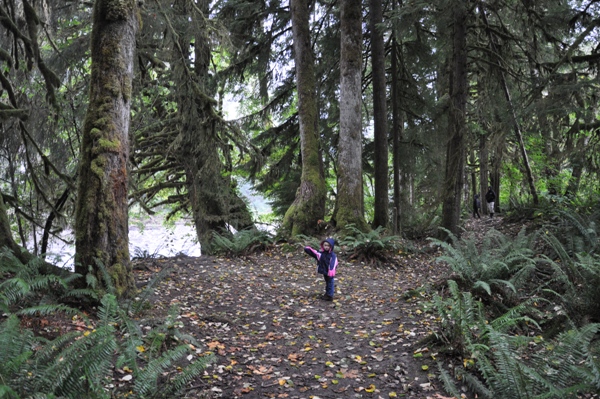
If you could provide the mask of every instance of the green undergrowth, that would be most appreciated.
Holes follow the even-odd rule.
[[[213,237],[211,243],[211,253],[222,255],[235,257],[248,255],[257,252],[263,251],[273,245],[273,238],[272,234],[266,231],[253,228],[238,231],[234,233],[228,230],[224,231],[220,234],[216,232],[213,233]]]
[[[94,278],[86,279],[93,285],[88,289],[73,289],[70,282],[79,276],[65,278],[43,275],[39,271],[39,259],[23,266],[9,251],[0,251],[0,304],[3,313],[0,325],[0,398],[93,398],[104,399],[120,397],[137,398],[178,398],[185,387],[200,374],[213,359],[212,355],[197,355],[193,345],[198,345],[194,338],[181,334],[177,321],[178,310],[174,307],[164,322],[151,328],[142,328],[139,320],[148,296],[159,276],[133,300],[117,301],[111,281],[105,281],[107,291],[99,299],[93,287]],[[99,303],[94,309],[94,318],[63,300],[75,297],[81,298],[91,296],[90,300]],[[34,329],[23,322],[29,317],[41,318],[49,326],[53,326],[60,333],[48,333],[46,329]],[[76,323],[78,328],[61,331]]]
[[[509,399],[516,398],[568,398],[600,391],[600,257],[598,253],[597,225],[594,219],[563,211],[561,220],[553,219],[550,224],[528,234],[523,230],[514,238],[491,230],[479,243],[472,239],[458,239],[451,235],[450,243],[433,240],[445,252],[437,259],[451,267],[452,277],[433,298],[431,305],[439,321],[437,330],[431,339],[446,356],[439,364],[439,375],[448,393],[460,397],[460,386],[464,385],[479,398]]]

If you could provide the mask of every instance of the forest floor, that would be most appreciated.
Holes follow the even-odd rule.
[[[188,398],[322,398],[381,398],[440,399],[447,398],[437,377],[439,357],[422,340],[436,329],[436,315],[427,310],[428,294],[423,288],[445,281],[449,271],[435,258],[442,254],[427,241],[414,244],[416,250],[396,255],[397,268],[386,265],[375,267],[345,260],[342,248],[335,248],[341,259],[336,278],[336,294],[333,302],[323,301],[324,283],[322,276],[316,274],[315,261],[304,253],[301,247],[281,246],[266,252],[242,258],[231,258],[204,256],[137,260],[137,284],[142,287],[157,271],[171,267],[170,275],[155,288],[150,311],[142,322],[149,325],[162,321],[173,304],[180,308],[180,330],[193,336],[202,344],[196,349],[198,354],[215,353],[216,359],[200,379],[187,389]],[[502,218],[485,218],[467,221],[465,233],[482,236],[491,228],[502,228]]]

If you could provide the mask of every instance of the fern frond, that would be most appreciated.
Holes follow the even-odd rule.
[[[136,391],[141,397],[145,397],[150,392],[156,390],[159,376],[176,361],[180,359],[188,352],[189,348],[187,345],[180,345],[166,352],[160,357],[149,362],[146,366],[136,377],[134,385]]]
[[[83,313],[77,309],[70,307],[66,305],[58,304],[48,304],[46,305],[40,305],[26,308],[21,310],[17,312],[17,314],[30,316],[39,315],[44,316],[52,314],[59,312],[68,315],[79,315],[83,317],[86,317],[84,313]]]
[[[143,307],[147,302],[148,298],[154,293],[154,289],[159,282],[163,280],[166,276],[170,274],[173,270],[172,268],[164,268],[151,279],[146,285],[143,291],[138,295],[138,299],[137,299],[129,304],[128,309],[131,313],[135,315],[139,313]]]
[[[443,385],[446,392],[456,398],[460,398],[460,393],[456,386],[454,378],[449,374],[447,370],[445,370],[440,362],[437,362],[439,373],[438,379],[441,380]]]
[[[161,395],[166,398],[171,398],[183,389],[206,369],[207,366],[215,360],[214,354],[208,356],[204,356],[196,360],[171,379],[168,384],[163,384],[163,391]]]

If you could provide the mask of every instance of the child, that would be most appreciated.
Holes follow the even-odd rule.
[[[332,301],[334,294],[334,279],[338,263],[336,254],[333,252],[335,241],[333,238],[328,238],[321,242],[321,250],[317,251],[309,246],[305,247],[305,252],[311,256],[317,259],[317,273],[324,275],[325,285],[325,295],[321,298],[327,301]]]
[[[475,194],[473,202],[473,217],[476,218],[481,218],[479,211],[481,208],[481,202],[479,198],[479,194]]]

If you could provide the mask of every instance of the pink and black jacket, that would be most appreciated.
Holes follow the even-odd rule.
[[[317,272],[326,276],[331,277],[335,276],[338,264],[337,255],[333,252],[334,248],[335,241],[333,238],[329,238],[321,242],[321,246],[320,251],[316,251],[316,250],[309,246],[305,247],[304,249],[307,254],[317,259]],[[329,251],[325,251],[322,244],[326,241],[329,243],[331,247]]]

